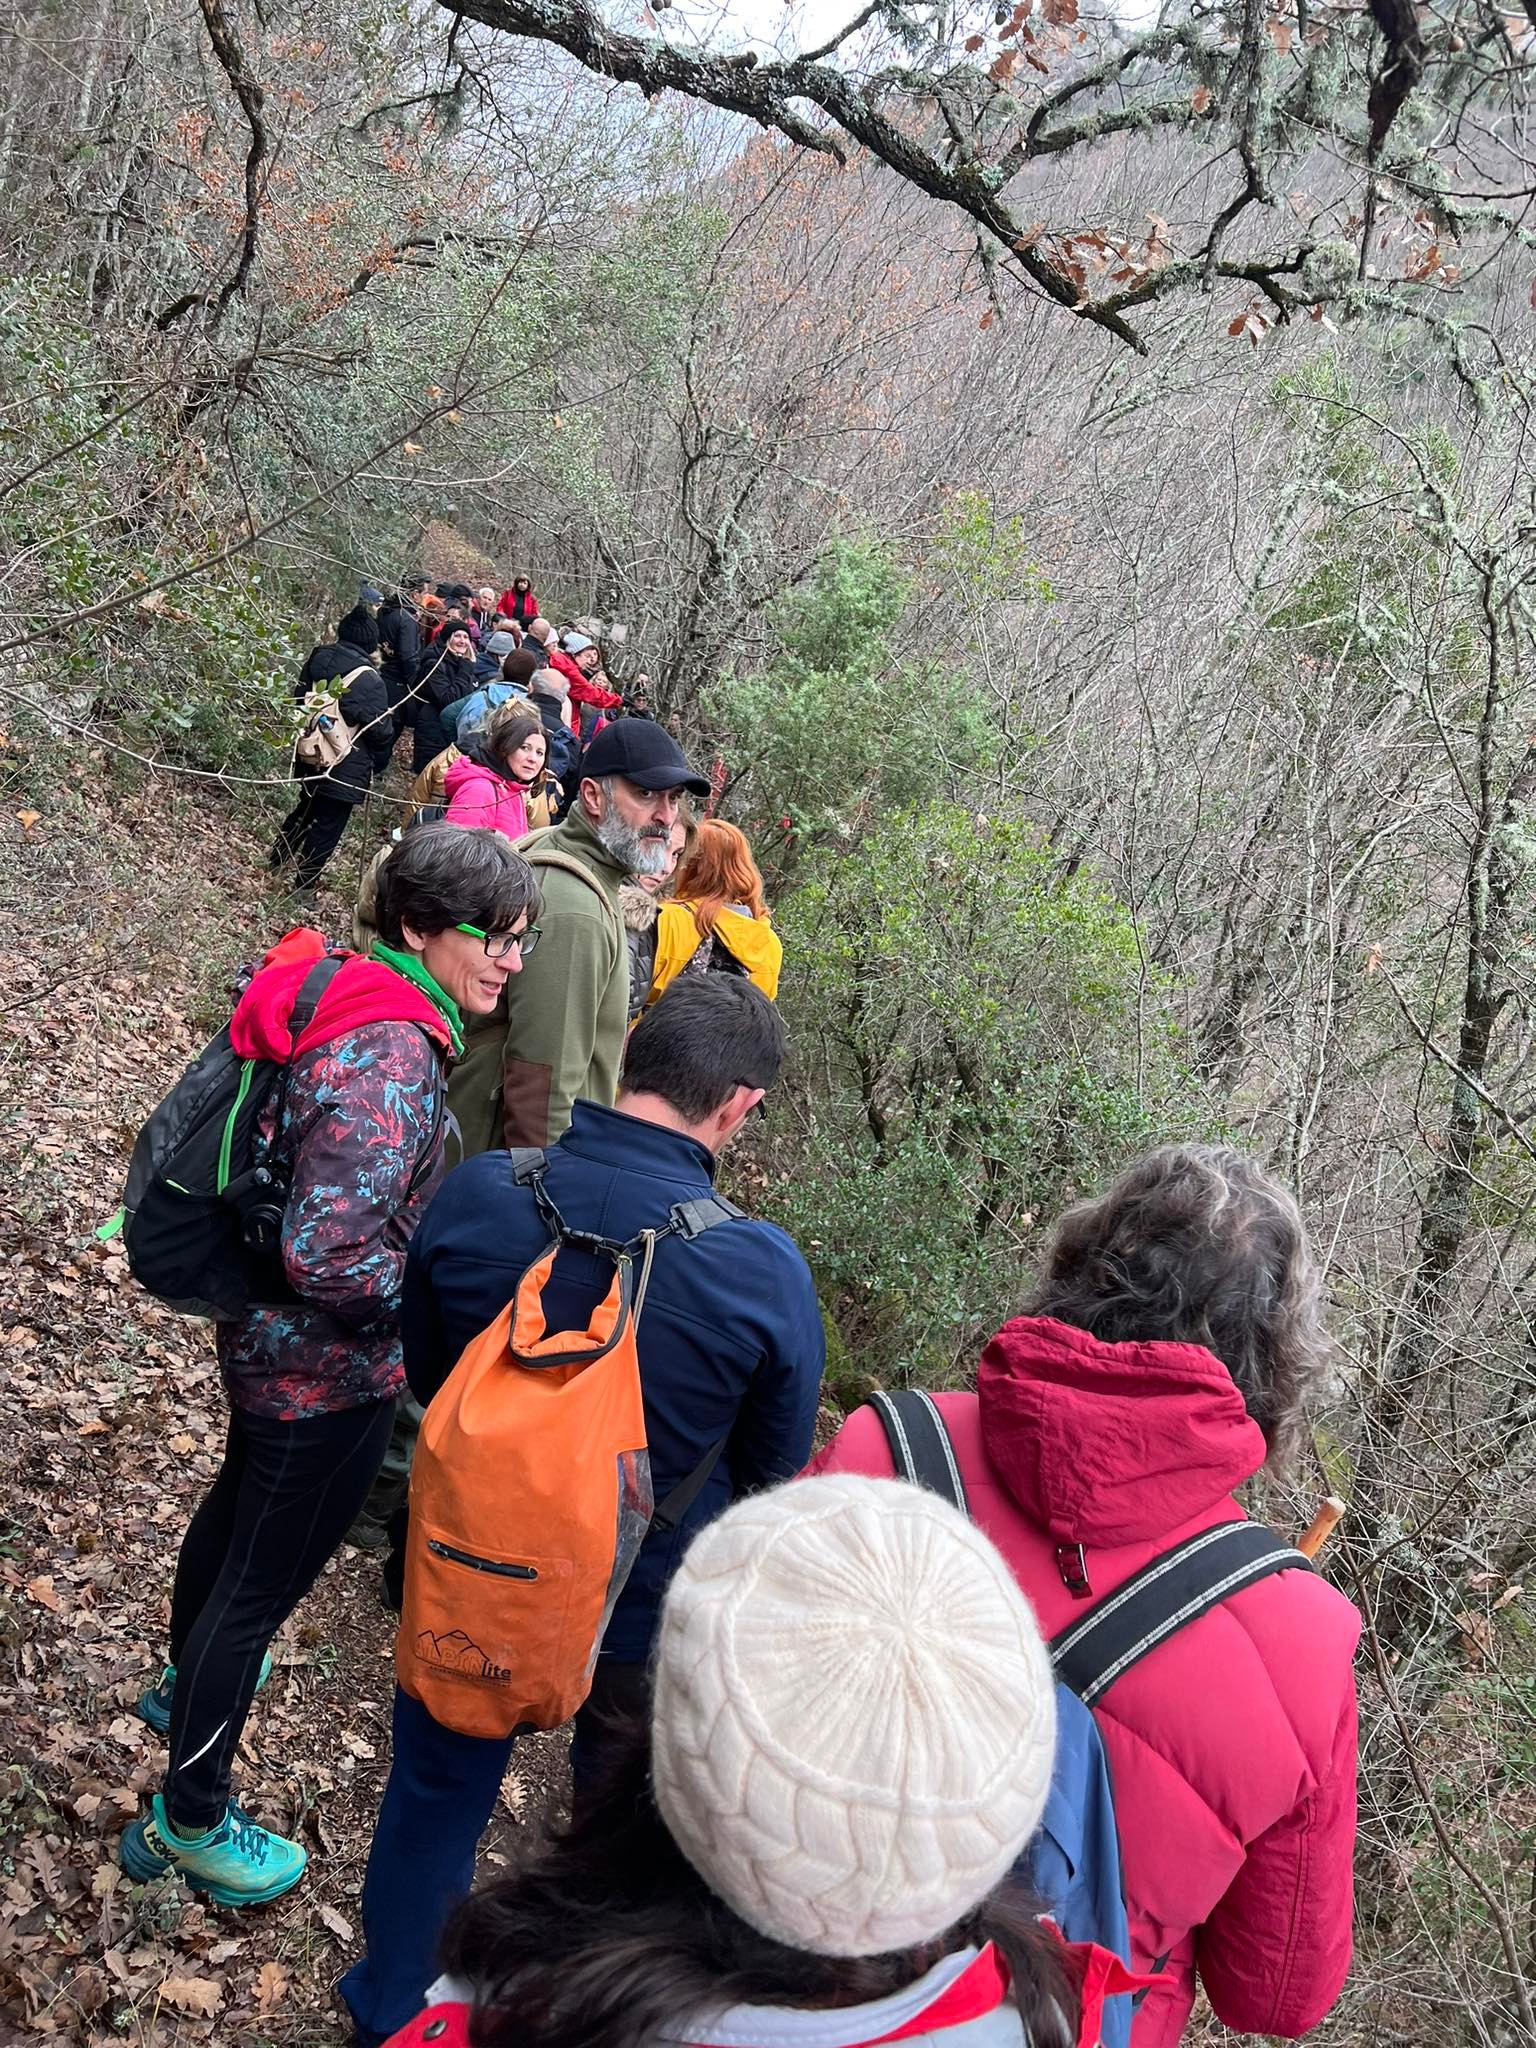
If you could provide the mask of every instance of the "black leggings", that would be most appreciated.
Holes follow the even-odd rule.
[[[349,802],[321,792],[306,781],[290,813],[281,826],[269,862],[274,869],[291,859],[298,861],[294,887],[302,889],[312,887],[340,842],[354,806]]]
[[[388,1400],[290,1423],[232,1410],[224,1464],[188,1529],[180,1550],[172,1601],[170,1655],[176,1671],[165,1798],[170,1817],[180,1827],[202,1831],[217,1825],[226,1810],[233,1756],[247,1719],[264,1651],[341,1541],[367,1494],[389,1439],[396,1408]]]

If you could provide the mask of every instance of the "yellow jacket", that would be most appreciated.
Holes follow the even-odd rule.
[[[782,943],[767,919],[757,919],[726,907],[715,918],[712,929],[714,941],[721,946],[743,967],[751,980],[771,1001],[776,999],[782,962]],[[649,1001],[654,1002],[699,949],[701,938],[691,905],[668,900],[661,905],[657,926],[655,963]]]

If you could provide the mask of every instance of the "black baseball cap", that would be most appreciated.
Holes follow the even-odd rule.
[[[701,798],[710,795],[710,782],[691,767],[673,737],[654,720],[624,719],[608,724],[591,740],[580,760],[579,775],[582,780],[619,776],[651,793],[680,787]]]

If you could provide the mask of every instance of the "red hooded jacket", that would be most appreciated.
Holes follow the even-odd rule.
[[[561,650],[555,649],[547,654],[547,664],[565,678],[569,685],[571,701],[576,704],[588,704],[604,710],[613,710],[623,703],[622,695],[598,685],[586,676],[575,659]]]
[[[532,589],[520,593],[512,586],[501,593],[498,603],[498,609],[502,615],[523,627],[539,615],[537,599]]]
[[[274,948],[247,987],[230,1022],[231,1042],[242,1057],[285,1059],[294,1051],[280,1152],[293,1162],[280,1244],[286,1277],[298,1300],[290,1305],[252,1309],[237,1322],[218,1324],[215,1343],[231,1401],[249,1412],[290,1421],[392,1398],[403,1384],[398,1311],[406,1250],[442,1170],[443,1063],[452,1036],[447,1019],[423,990],[383,962],[355,955],[337,970],[294,1049],[289,1019],[302,982],[324,948],[320,933],[301,927]]]
[[[1358,1709],[1351,1665],[1361,1626],[1352,1603],[1319,1576],[1292,1570],[1264,1579],[1199,1619],[1122,1676],[1095,1709],[1114,1784],[1135,1970],[1160,1969],[1167,1983],[1144,1999],[1133,2027],[1133,2048],[1173,2048],[1190,2014],[1197,1970],[1218,2019],[1239,2032],[1296,2037],[1316,2026],[1338,1997],[1351,1957]],[[1202,1347],[1170,1343],[1106,1344],[1054,1319],[1016,1318],[983,1353],[976,1393],[938,1396],[976,1519],[1009,1561],[1050,1639],[1084,1611],[1057,1569],[1055,1546],[1082,1544],[1096,1601],[1174,1544],[1218,1522],[1244,1518],[1232,1492],[1262,1465],[1266,1447],[1224,1365]],[[888,1474],[893,1468],[880,1420],[867,1408],[853,1415],[811,1469]]]
[[[398,1022],[419,1025],[447,1050],[450,1042],[444,1017],[425,992],[384,963],[359,954],[347,959],[327,985],[309,1024],[294,1047],[290,1027],[291,1012],[305,978],[326,949],[322,933],[306,926],[294,929],[264,956],[262,966],[252,977],[237,1005],[230,1022],[231,1044],[242,1058],[282,1059],[302,1055],[373,1023]]]

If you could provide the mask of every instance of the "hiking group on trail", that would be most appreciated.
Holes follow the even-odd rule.
[[[362,1884],[362,1949],[336,1988],[359,2042],[555,2048],[853,2048],[900,2039],[977,2048],[1174,2048],[1202,1987],[1218,2020],[1244,2032],[1299,2037],[1334,2005],[1351,1961],[1359,1614],[1300,1551],[1248,1517],[1237,1495],[1258,1472],[1293,1474],[1328,1357],[1320,1279],[1295,1200],[1255,1162],[1224,1146],[1162,1145],[1059,1219],[1023,1311],[984,1346],[970,1392],[880,1391],[818,1438],[827,1339],[811,1269],[793,1239],[716,1189],[718,1160],[779,1083],[790,1049],[776,1000],[786,964],[750,842],[636,684],[613,688],[593,620],[556,632],[522,574],[500,593],[408,577],[391,597],[371,587],[303,666],[297,800],[271,852],[301,904],[409,730],[415,783],[392,799],[400,822],[366,864],[346,946],[307,921],[284,933],[245,980],[229,1022],[146,1123],[131,1160],[122,1227],[131,1272],[164,1303],[211,1319],[231,1416],[221,1470],[187,1526],[173,1578],[167,1663],[137,1704],[169,1749],[163,1783],[118,1850],[134,1882],[175,1874],[221,1906],[259,1906],[301,1881],[308,1853],[237,1803],[232,1772],[277,1633],[344,1540],[388,1551],[381,1583],[398,1613],[390,1767]],[[476,1853],[519,1739],[571,1724],[572,1809],[518,1874],[474,1887]]]

